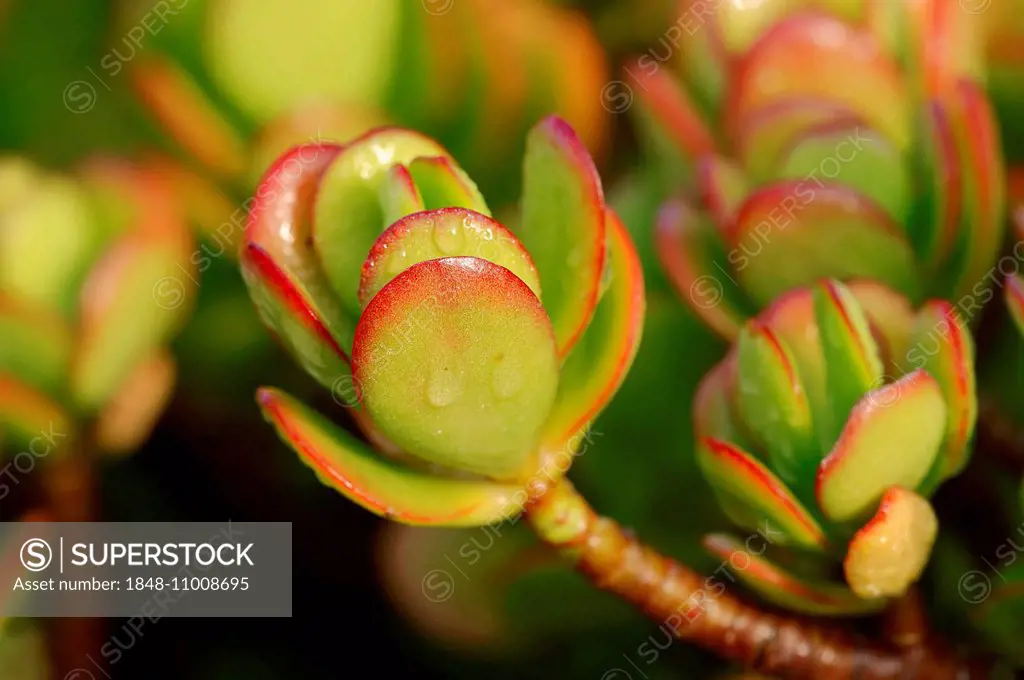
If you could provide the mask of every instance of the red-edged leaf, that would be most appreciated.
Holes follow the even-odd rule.
[[[8,375],[0,374],[0,433],[9,435],[16,444],[28,446],[37,436],[45,439],[50,446],[60,446],[72,433],[72,423],[68,413],[57,403],[45,394]]]
[[[659,211],[656,222],[655,240],[659,259],[679,296],[699,318],[723,337],[733,340],[750,314],[750,306],[740,289],[727,273],[731,264],[726,255],[719,233],[710,222],[700,217],[687,205],[680,201],[669,201]]]
[[[761,36],[738,62],[727,105],[727,126],[733,136],[738,136],[740,122],[752,112],[785,98],[807,96],[831,100],[848,107],[875,129],[879,130],[900,150],[907,146],[909,134],[906,87],[898,64],[882,50],[874,36],[827,14],[802,14],[785,19]]]
[[[745,432],[736,412],[734,396],[736,387],[737,372],[735,344],[727,355],[707,373],[701,381],[693,398],[693,412],[694,434],[697,439],[708,437],[732,442],[743,448],[750,449],[749,437]]]
[[[408,169],[422,196],[427,209],[458,207],[469,209],[487,216],[491,215],[485,200],[476,185],[469,176],[448,157],[442,156],[416,158],[409,162]]]
[[[443,208],[414,213],[403,218],[391,226],[378,238],[363,265],[359,291],[360,301],[364,307],[377,292],[396,276],[409,267],[422,261],[446,257],[465,256],[479,257],[506,268],[526,283],[539,299],[541,291],[538,274],[531,258],[517,238],[501,224],[483,214],[462,208]]]
[[[772,468],[797,496],[809,500],[813,499],[813,473],[822,456],[815,434],[815,424],[809,399],[791,351],[779,339],[769,327],[753,320],[741,333],[736,345],[737,369],[735,398],[737,411],[750,432],[765,449]]]
[[[809,97],[784,98],[754,111],[738,125],[737,153],[745,169],[756,182],[764,182],[771,178],[785,149],[790,148],[795,140],[802,132],[821,125],[852,124],[864,123],[849,108],[832,100]]]
[[[329,387],[348,374],[348,358],[355,326],[355,318],[345,314],[322,273],[316,256],[310,248],[310,224],[315,193],[325,172],[343,148],[334,144],[309,144],[292,149],[267,170],[257,189],[247,225],[241,258],[243,275],[262,321],[273,330],[292,355],[322,384]]]
[[[582,440],[581,434],[589,428],[620,387],[629,370],[640,344],[645,316],[645,290],[641,263],[629,234],[613,210],[607,210],[610,285],[597,307],[592,322],[561,370],[559,389],[552,412],[544,427],[540,450],[541,464],[554,475],[563,474],[569,467],[565,459],[575,453],[572,444],[578,445]]]
[[[540,303],[525,283],[508,270],[480,258],[458,257],[423,261],[405,270],[384,287],[368,304],[357,327],[353,350],[353,375],[367,412],[384,435],[408,453],[441,465],[503,479],[518,475],[535,448],[555,398],[558,382],[558,361],[550,322]]]
[[[235,131],[218,112],[196,84],[178,67],[164,58],[150,54],[141,56],[130,70],[132,84],[144,105],[176,141],[203,164],[223,177],[233,178],[244,172],[246,164],[244,143]]]
[[[909,223],[909,237],[921,259],[931,272],[950,280],[959,272],[949,273],[950,259],[956,246],[959,235],[964,191],[961,162],[947,109],[937,101],[927,101],[921,113],[922,120],[919,128],[920,138],[916,147],[919,151],[917,158],[919,172],[924,179],[922,192],[915,205],[916,211]],[[942,290],[943,286],[932,286],[933,289]]]
[[[176,368],[173,356],[166,350],[160,350],[138,364],[99,414],[95,426],[95,439],[97,447],[108,453],[117,454],[129,453],[143,444],[148,437],[171,397],[176,377]]]
[[[78,404],[87,409],[96,409],[113,395],[138,364],[171,339],[187,318],[197,286],[193,239],[183,213],[179,211],[171,191],[160,174],[141,167],[129,172],[127,168],[100,168],[98,172],[107,173],[117,182],[124,182],[125,197],[137,204],[138,221],[112,244],[92,268],[81,290],[79,318],[79,339],[70,374],[70,390]]]
[[[3,340],[0,344],[0,373],[6,373],[51,393],[60,389],[65,380],[72,350],[72,340],[71,329],[60,315],[32,305],[25,304],[11,296],[0,293],[0,336]]]
[[[435,157],[449,155],[438,142],[417,132],[401,128],[377,128],[346,144],[331,161],[319,182],[313,209],[312,239],[320,266],[346,311],[355,319],[359,314],[358,288],[362,264],[374,242],[387,226],[380,198],[381,186],[387,181],[389,169],[398,164],[409,165],[414,159],[424,156]]]
[[[744,543],[731,536],[720,534],[710,534],[703,539],[703,546],[710,554],[731,566],[734,574],[741,582],[768,601],[785,609],[818,616],[857,616],[874,613],[884,609],[887,603],[885,598],[863,599],[844,586],[834,583],[814,581],[802,578],[783,569],[762,556],[770,536],[766,531],[767,540],[763,535]]]
[[[819,423],[826,441],[833,442],[843,429],[854,406],[870,389],[881,386],[884,378],[882,359],[872,333],[867,316],[851,292],[843,285],[833,280],[827,280],[813,288],[816,318],[825,363],[829,410],[825,422]]]
[[[753,530],[762,529],[766,522],[784,533],[786,542],[810,548],[825,547],[826,538],[819,524],[787,487],[765,466],[747,453],[728,443],[710,437],[699,440],[697,451],[698,463],[720,501],[724,510],[737,524]]]
[[[330,388],[350,374],[349,355],[353,330],[342,336],[347,339],[348,347],[342,347],[324,321],[329,318],[344,319],[343,313],[330,296],[330,292],[322,287],[315,296],[303,282],[278,265],[265,250],[255,243],[250,243],[241,255],[241,270],[252,300],[263,323],[272,330],[284,347],[308,373],[324,386]],[[334,313],[326,312],[322,306],[326,302]]]
[[[424,200],[407,166],[399,164],[390,168],[382,182],[380,199],[385,223],[390,225],[406,216],[426,209]]]
[[[958,140],[965,192],[963,229],[961,246],[965,251],[964,270],[957,287],[957,296],[969,294],[986,275],[1003,244],[1006,189],[1000,138],[995,116],[984,90],[978,85],[968,80],[960,80],[951,94],[952,100],[950,111],[954,132]]]
[[[783,182],[760,189],[749,196],[740,209],[736,222],[736,229],[729,239],[737,277],[751,296],[762,304],[767,304],[778,295],[792,288],[811,284],[822,278],[850,279],[855,278],[873,278],[913,297],[918,287],[914,256],[899,225],[869,200],[845,187],[823,184],[809,178]]]
[[[916,320],[906,356],[900,357],[901,364],[907,369],[916,368],[925,370],[937,381],[942,391],[947,408],[947,418],[942,450],[923,490],[924,495],[928,495],[937,483],[958,473],[966,464],[970,455],[969,442],[973,434],[978,412],[974,363],[974,345],[970,334],[961,321],[957,309],[947,301],[931,301],[921,309]]]
[[[855,593],[864,598],[900,597],[919,577],[927,564],[937,533],[938,523],[929,501],[911,491],[901,487],[892,487],[886,491],[873,518],[859,530],[850,541],[844,563],[845,578]]]
[[[630,89],[622,95],[638,96],[656,125],[673,141],[686,157],[693,159],[717,151],[714,138],[694,104],[675,76],[663,68],[648,68],[641,61],[624,70],[631,81],[624,84]],[[634,81],[637,88],[630,84]]]
[[[523,215],[519,235],[537,265],[544,293],[544,304],[552,320],[561,358],[567,357],[590,323],[600,296],[607,255],[606,248],[607,233],[603,192],[599,176],[588,151],[567,123],[553,115],[541,121],[529,134],[523,173],[524,183],[522,203]]]
[[[854,408],[837,442],[819,468],[816,484],[818,502],[826,517],[836,521],[845,521],[857,518],[870,511],[890,486],[903,486],[913,489],[924,481],[939,453],[946,427],[947,410],[941,389],[935,379],[922,370],[916,370],[893,383],[869,392]]]
[[[376,454],[357,439],[285,393],[264,387],[257,395],[265,418],[273,424],[279,435],[317,475],[322,482],[373,513],[404,524],[446,526],[472,526],[489,524],[517,515],[521,510],[526,497],[518,487],[487,482],[450,479],[413,469]]]
[[[697,182],[703,205],[714,219],[723,235],[732,231],[737,211],[749,191],[749,183],[741,168],[727,159],[712,155],[700,157],[697,164]]]

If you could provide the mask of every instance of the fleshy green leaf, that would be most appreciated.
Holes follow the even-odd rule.
[[[930,503],[912,491],[899,487],[892,487],[886,491],[873,518],[853,536],[850,542],[844,564],[846,580],[856,594],[864,598],[900,597],[919,578],[927,563],[937,534],[938,524]]]
[[[734,395],[736,390],[737,370],[735,350],[733,349],[702,378],[693,397],[693,412],[694,434],[698,439],[708,437],[732,442],[742,448],[750,449],[749,435],[745,432],[736,411]]]
[[[973,340],[960,321],[956,308],[946,301],[931,301],[922,308],[916,320],[906,356],[899,359],[906,368],[918,368],[926,371],[939,383],[947,408],[947,419],[942,449],[922,493],[928,495],[937,483],[958,473],[966,464],[970,454],[969,444],[978,415]]]
[[[801,14],[779,22],[742,55],[735,67],[736,74],[727,108],[727,125],[735,137],[739,131],[738,123],[752,112],[785,98],[798,97],[815,97],[834,101],[847,107],[902,150],[908,144],[909,132],[906,87],[898,64],[885,53],[872,35],[826,14]]]
[[[762,183],[772,179],[781,159],[805,131],[824,125],[837,125],[842,124],[855,125],[863,122],[846,107],[832,100],[806,97],[783,98],[773,104],[759,108],[742,121],[737,132],[737,154],[746,170],[755,182]]]
[[[35,180],[28,192],[13,196],[3,215],[3,226],[0,230],[0,290],[55,312],[69,313],[75,308],[75,295],[96,251],[101,238],[87,193],[78,183],[63,177],[44,176]]]
[[[730,238],[737,276],[754,299],[765,305],[785,291],[828,277],[840,279],[862,278],[875,279],[915,298],[918,285],[913,254],[898,225],[874,204],[845,187],[821,184],[811,178],[775,184],[756,191],[744,203],[737,218],[735,232]]]
[[[542,464],[552,463],[553,475],[569,469],[564,460],[544,460],[546,451],[563,458],[568,444],[582,441],[582,434],[611,400],[624,380],[636,355],[641,340],[646,307],[643,274],[640,261],[631,238],[616,214],[610,208],[607,212],[608,221],[610,286],[599,303],[591,323],[573,352],[562,366],[558,394],[551,414],[544,428],[541,447]]]
[[[56,392],[62,387],[66,376],[72,350],[71,330],[61,317],[21,303],[12,297],[0,294],[0,336],[3,340],[0,344],[0,373],[6,373],[48,392]]]
[[[703,544],[708,552],[733,567],[732,571],[741,582],[768,601],[789,610],[817,616],[856,616],[874,613],[883,610],[888,601],[884,598],[866,599],[857,596],[848,588],[842,585],[805,579],[787,571],[750,549],[734,537],[722,534],[713,534],[705,537]],[[763,543],[760,538],[754,545],[760,547]]]
[[[326,318],[344,318],[330,291],[322,288],[316,296],[306,288],[303,282],[278,265],[264,249],[255,243],[250,243],[241,254],[241,270],[252,300],[263,323],[272,330],[281,343],[303,368],[322,385],[332,390],[337,381],[345,379],[350,373],[348,353],[328,327]],[[356,395],[343,390],[341,395],[352,404]],[[322,306],[325,301],[335,313],[326,312]],[[345,337],[350,344],[354,332],[349,332]]]
[[[312,237],[321,266],[343,306],[354,320],[359,314],[358,288],[362,264],[373,243],[387,226],[380,199],[381,186],[387,179],[390,168],[397,164],[408,164],[419,156],[447,156],[446,151],[437,142],[413,131],[397,128],[380,128],[370,132],[344,146],[331,161],[319,182],[314,205]]]
[[[819,425],[827,450],[842,431],[853,408],[869,390],[882,385],[884,377],[883,365],[866,316],[851,292],[836,281],[828,280],[814,287],[815,314],[824,355],[829,405],[828,420]]]
[[[560,355],[564,359],[581,336],[590,322],[598,302],[606,260],[606,234],[604,198],[600,180],[589,153],[566,122],[556,117],[549,117],[535,126],[529,135],[524,163],[523,214],[519,235],[533,258],[539,272],[544,292],[544,304],[552,320]]]
[[[271,388],[262,388],[257,395],[265,418],[273,424],[279,435],[317,475],[320,480],[354,502],[377,515],[405,524],[445,526],[473,526],[489,524],[517,515],[523,508],[519,500],[523,493],[518,487],[488,482],[452,479],[413,469],[393,460],[381,457],[357,439],[287,394]]]
[[[697,165],[697,174],[698,188],[704,205],[723,233],[732,231],[737,211],[748,192],[750,187],[743,170],[731,161],[722,157],[709,155],[701,158]]]
[[[176,377],[176,367],[173,356],[164,348],[139,363],[107,403],[97,417],[94,432],[96,446],[102,451],[117,455],[131,452],[143,444],[148,437],[171,397]]]
[[[950,109],[952,126],[957,140],[964,171],[962,177],[964,184],[964,209],[961,248],[965,249],[965,268],[957,287],[957,295],[970,294],[986,276],[1003,245],[1006,190],[1000,139],[993,111],[984,91],[978,84],[960,79],[952,93],[954,100]]]
[[[813,498],[813,472],[821,458],[821,451],[817,444],[811,408],[801,379],[789,349],[782,344],[770,328],[755,321],[750,323],[741,333],[737,343],[737,374],[735,398],[738,412],[754,436],[764,445],[773,469],[798,497]]]
[[[406,216],[426,209],[423,197],[412,176],[408,167],[400,163],[391,167],[382,181],[380,191],[380,198],[383,214],[383,220],[385,224],[390,225]]]
[[[741,327],[752,311],[739,287],[726,273],[731,264],[727,257],[720,235],[709,221],[698,216],[689,206],[679,201],[669,201],[660,210],[656,221],[655,234],[657,253],[662,265],[679,296],[697,316],[720,335],[730,340],[736,337]],[[728,256],[732,258],[737,251],[731,251]]]
[[[661,135],[671,140],[686,158],[693,160],[716,151],[714,137],[696,106],[678,80],[668,69],[657,68],[649,69],[642,62],[629,67],[626,71],[639,87],[629,89],[615,95],[609,105],[617,109],[620,103],[629,106],[635,93],[653,125],[657,127]]]
[[[254,203],[246,227],[245,238],[240,255],[243,277],[262,320],[277,336],[296,360],[322,384],[329,386],[349,373],[347,362],[357,318],[345,312],[319,267],[319,260],[311,248],[311,219],[315,196],[321,179],[343,147],[333,144],[309,144],[292,149],[268,169],[256,190]]]
[[[415,158],[409,163],[408,168],[422,196],[427,209],[458,207],[469,209],[487,216],[492,216],[484,198],[471,178],[447,156],[433,156]]]
[[[820,466],[817,477],[816,489],[819,505],[828,518],[840,522],[861,517],[872,508],[890,487],[899,485],[913,490],[923,481],[938,455],[946,427],[947,411],[941,389],[935,379],[922,370],[917,370],[890,384],[869,392],[855,406],[836,444]]]
[[[469,256],[481,258],[506,268],[526,283],[539,299],[541,291],[538,275],[530,256],[516,237],[501,224],[482,214],[464,208],[444,208],[415,213],[401,219],[386,230],[377,240],[364,263],[359,291],[361,304],[365,307],[376,293],[395,277],[410,266],[426,260],[448,257]]]
[[[408,453],[442,465],[499,478],[510,478],[518,474],[534,449],[554,401],[558,383],[558,360],[550,323],[538,299],[523,281],[506,269],[479,258],[459,257],[423,261],[405,270],[380,291],[366,307],[357,328],[353,351],[353,374],[367,412],[384,435]]]
[[[822,124],[805,130],[784,150],[776,170],[771,176],[771,180],[817,177],[832,183],[845,185],[870,199],[897,221],[904,223],[912,190],[910,174],[902,156],[883,136],[860,123],[842,121]]]
[[[80,338],[70,377],[71,391],[79,405],[87,409],[97,409],[111,397],[141,361],[170,339],[187,317],[196,288],[194,269],[189,259],[193,251],[193,243],[185,223],[167,223],[164,231],[141,228],[128,233],[112,245],[91,271],[81,294]],[[156,222],[173,218],[166,214],[150,214],[146,218]]]
[[[911,242],[929,271],[943,280],[942,284],[928,287],[941,292],[951,291],[952,280],[947,284],[944,279],[952,279],[957,272],[949,272],[949,259],[955,249],[959,234],[963,200],[963,188],[961,163],[947,110],[938,101],[928,101],[923,109],[919,126],[920,138],[915,146],[917,172],[923,179],[921,193],[914,205],[915,209],[908,223]]]
[[[813,548],[824,547],[826,540],[821,528],[813,517],[787,487],[766,467],[741,449],[716,439],[704,438],[699,441],[697,449],[698,463],[720,501],[725,512],[739,525],[754,530],[764,528],[765,522],[783,532],[787,543]]]
[[[59,446],[72,433],[70,415],[57,403],[45,394],[8,375],[0,374],[0,431],[8,435],[15,444],[26,446],[30,444],[34,438],[42,436],[48,440],[50,444]]]
[[[129,71],[132,86],[136,95],[169,135],[189,153],[220,177],[235,178],[245,170],[245,144],[237,132],[222,115],[194,80],[181,68],[169,60],[149,52],[139,58]]]
[[[364,4],[324,3],[320,0],[296,0],[285,4],[227,1],[202,6],[203,32],[201,57],[212,81],[247,117],[257,121],[268,121],[295,103],[315,99],[330,101],[377,103],[383,101],[393,77],[397,55],[398,23],[407,6],[397,0],[382,0]],[[266,39],[267,35],[275,35],[273,42]]]

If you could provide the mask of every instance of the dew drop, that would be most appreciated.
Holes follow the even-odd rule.
[[[393,252],[391,256],[388,260],[388,265],[387,270],[389,274],[394,275],[399,274],[406,269],[407,251],[403,248],[402,250]]]
[[[492,374],[491,385],[492,392],[497,399],[502,400],[511,398],[521,391],[525,383],[525,377],[518,363],[505,358],[500,358],[497,363]]]
[[[459,379],[453,371],[443,368],[433,373],[428,383],[426,398],[428,403],[435,408],[442,408],[451,404],[458,398],[461,392],[461,385]]]
[[[465,236],[463,230],[458,223],[454,223],[443,220],[438,220],[433,229],[433,235],[434,241],[438,249],[445,255],[451,255],[460,251],[465,246]]]

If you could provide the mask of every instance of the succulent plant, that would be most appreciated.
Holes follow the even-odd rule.
[[[156,7],[134,4],[123,20],[129,35],[100,62],[111,76],[127,68],[143,103],[171,136],[221,179],[243,179],[247,194],[268,162],[291,146],[312,138],[347,141],[368,128],[390,122],[426,130],[440,138],[476,171],[503,171],[502,160],[512,159],[530,122],[548,110],[558,111],[573,123],[588,145],[597,146],[606,132],[606,113],[600,106],[599,90],[607,78],[603,53],[587,24],[573,12],[534,0],[511,4],[495,0],[381,0],[369,3],[352,0],[272,0],[256,4],[231,0],[193,0],[186,2],[156,3]],[[130,38],[139,32],[146,38],[144,51]],[[141,27],[160,27],[146,35]]]
[[[743,323],[783,292],[824,277],[877,280],[918,304],[931,297],[953,299],[973,321],[999,279],[991,267],[1003,243],[1004,179],[998,130],[982,82],[980,22],[952,3],[924,0],[920,3],[807,1],[800,2],[722,3],[698,12],[697,3],[684,2],[675,40],[644,55],[625,71],[655,149],[675,170],[690,169],[694,217],[678,228],[658,231],[659,252],[671,279],[695,312],[724,337],[735,337]],[[722,121],[721,129],[712,129],[706,121]]]
[[[533,479],[557,480],[568,468],[591,421],[614,394],[629,368],[640,339],[644,307],[643,281],[633,244],[614,212],[605,205],[600,180],[585,147],[565,121],[551,116],[532,128],[524,162],[521,224],[514,231],[496,221],[472,180],[438,142],[405,128],[378,128],[346,145],[306,144],[287,152],[267,172],[257,191],[241,254],[243,274],[261,317],[300,364],[346,406],[376,451],[285,393],[267,387],[259,392],[260,405],[281,436],[326,483],[368,510],[404,523],[472,526],[518,515],[526,501],[526,487]]]
[[[958,473],[966,463],[977,413],[972,339],[954,307],[946,301],[929,301],[915,314],[903,297],[875,282],[842,283],[828,280],[787,292],[745,324],[729,354],[702,382],[693,407],[699,464],[726,512],[738,526],[757,533],[746,541],[725,535],[709,535],[705,546],[732,566],[736,578],[775,604],[803,612],[825,615],[852,615],[877,611],[907,590],[926,566],[938,525],[928,499],[942,481]],[[841,560],[844,580],[835,579]]]
[[[171,392],[176,368],[166,346],[185,318],[196,285],[189,260],[193,245],[190,232],[159,172],[150,167],[105,160],[91,163],[77,176],[61,176],[12,156],[0,161],[0,356],[0,432],[11,446],[29,446],[42,435],[70,437],[79,423],[94,421],[93,434],[99,447],[113,453],[131,450],[146,437]]]

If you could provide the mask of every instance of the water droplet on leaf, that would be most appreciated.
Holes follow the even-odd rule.
[[[435,370],[428,383],[426,398],[428,403],[435,408],[441,408],[452,404],[459,396],[461,392],[461,386],[458,376],[452,371],[446,368]]]
[[[456,224],[447,223],[442,220],[438,220],[433,229],[433,233],[434,241],[438,249],[445,255],[451,255],[457,253],[464,247],[465,241],[465,236],[462,229]]]

